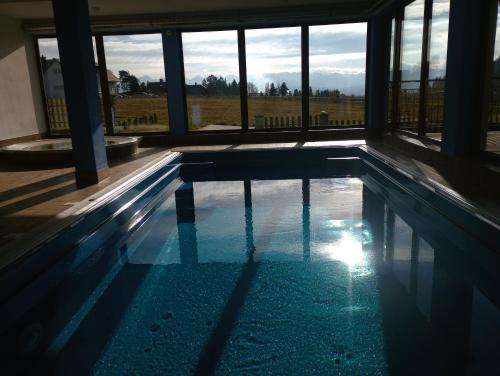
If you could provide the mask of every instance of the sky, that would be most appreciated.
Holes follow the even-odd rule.
[[[364,82],[366,59],[366,47],[367,27],[366,23],[310,26],[310,82],[313,89],[340,89],[347,93],[364,93]],[[264,90],[265,82],[281,82],[286,81],[290,89],[301,88],[301,49],[300,27],[288,27],[290,28],[246,29],[247,79],[255,84],[259,90]],[[210,74],[239,80],[237,37],[237,32],[233,31],[187,32],[182,34],[186,82],[190,84],[196,82],[201,83],[202,78]],[[165,76],[164,70],[161,34],[141,34],[103,37],[108,68],[118,75],[118,70],[127,70],[143,81],[157,81]],[[405,19],[403,27],[402,66],[404,79],[417,79],[420,68],[424,0],[417,0],[405,8]],[[445,74],[449,0],[434,0],[430,53],[430,78],[441,77]],[[40,52],[49,58],[58,56],[56,39],[41,39],[40,44]],[[500,41],[496,40],[496,51],[500,51]]]
[[[300,26],[290,28],[256,29],[246,31],[247,72],[248,81],[256,84],[259,90],[264,90],[265,82],[287,82],[292,90],[296,88],[300,89],[301,71],[301,45]],[[310,26],[310,60],[311,83],[316,72],[319,82],[325,81],[325,75],[357,76],[356,85],[364,80],[366,52],[366,23],[354,24],[319,26]],[[194,32],[182,34],[186,81],[189,83],[200,82],[203,77],[212,74],[239,80],[237,31]],[[156,81],[164,76],[162,44],[160,34],[147,34],[143,35],[111,36],[104,37],[107,67],[117,75],[118,70],[126,70],[142,79]],[[58,56],[56,39],[41,39],[40,44],[40,52],[49,58]]]

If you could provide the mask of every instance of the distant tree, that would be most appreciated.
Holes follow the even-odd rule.
[[[234,78],[230,85],[230,94],[233,95],[239,95],[239,84]]]
[[[309,96],[312,97],[314,96],[313,93],[312,87],[310,85],[309,88]]]
[[[293,96],[299,96],[299,92],[298,89],[294,89],[293,94]]]
[[[146,92],[147,91],[147,87],[145,83],[143,81],[140,85],[140,89],[142,92]]]
[[[258,94],[258,92],[259,92],[257,87],[254,83],[250,82],[248,82],[247,85],[247,90],[248,94]]]
[[[499,77],[500,75],[500,55],[498,58],[494,60],[493,69],[493,76],[495,77]]]
[[[123,91],[134,93],[138,91],[140,87],[139,82],[136,76],[132,75],[127,71],[123,70],[120,70],[119,73],[120,85]]]
[[[279,95],[282,96],[287,96],[289,90],[285,82],[284,82],[280,85],[279,90]]]
[[[278,92],[278,91],[274,83],[271,83],[269,90],[269,96],[277,96]]]
[[[41,55],[40,60],[42,69],[45,70],[46,64],[47,59],[46,58],[44,55]]]
[[[266,81],[264,93],[267,96],[271,95],[270,94],[270,84],[267,82]]]

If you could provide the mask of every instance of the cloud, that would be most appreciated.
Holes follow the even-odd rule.
[[[206,76],[210,74],[214,74],[220,76],[239,76],[238,48],[237,31],[233,30],[231,31],[197,32],[185,33],[182,34],[185,75],[188,80],[198,76]]]
[[[262,91],[266,82],[274,81],[279,77],[289,77],[300,89],[301,55],[301,27],[285,27],[283,28],[249,29],[245,30],[248,80],[254,82]],[[310,74],[323,74],[364,75],[366,62],[366,40],[367,26],[366,23],[310,26]],[[185,75],[187,80],[213,74],[226,77],[239,77],[237,30],[228,31],[188,32],[182,34],[185,70]],[[164,77],[163,50],[161,33],[148,34],[105,36],[104,41],[107,65],[116,75],[119,70],[126,70],[138,77],[148,76],[155,80]],[[40,39],[40,48],[46,57],[58,57],[56,39]]]

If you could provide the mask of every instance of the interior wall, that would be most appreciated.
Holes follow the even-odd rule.
[[[21,23],[17,20],[0,15],[0,141],[42,134],[46,132],[46,127],[41,93],[37,68],[37,60],[33,38],[22,30]]]

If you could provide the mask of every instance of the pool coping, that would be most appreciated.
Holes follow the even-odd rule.
[[[146,164],[143,168],[133,171],[122,178],[58,214],[47,222],[35,228],[21,237],[10,242],[4,246],[0,247],[0,272],[19,259],[30,253],[33,249],[55,237],[63,230],[70,226],[100,207],[105,205],[135,184],[164,166],[166,162],[185,155],[211,153],[235,153],[294,150],[335,149],[358,149],[376,158],[389,167],[404,175],[419,184],[444,197],[481,220],[500,230],[500,219],[484,211],[470,203],[457,192],[425,175],[414,171],[410,171],[397,161],[365,144],[363,140],[352,140],[343,142],[333,141],[306,143],[299,146],[276,146],[253,144],[255,145],[244,145],[240,148],[200,147],[183,147],[167,150],[165,154]]]
[[[172,160],[180,156],[180,153],[167,151],[167,153],[146,164],[142,169],[133,171],[110,185],[89,196],[85,199],[75,204],[69,208],[57,214],[54,218],[26,233],[21,237],[10,242],[4,246],[0,247],[0,273],[18,260],[28,255],[33,250],[54,238],[65,229],[79,222],[85,217],[99,208],[102,207],[140,181],[164,166],[166,161]]]

